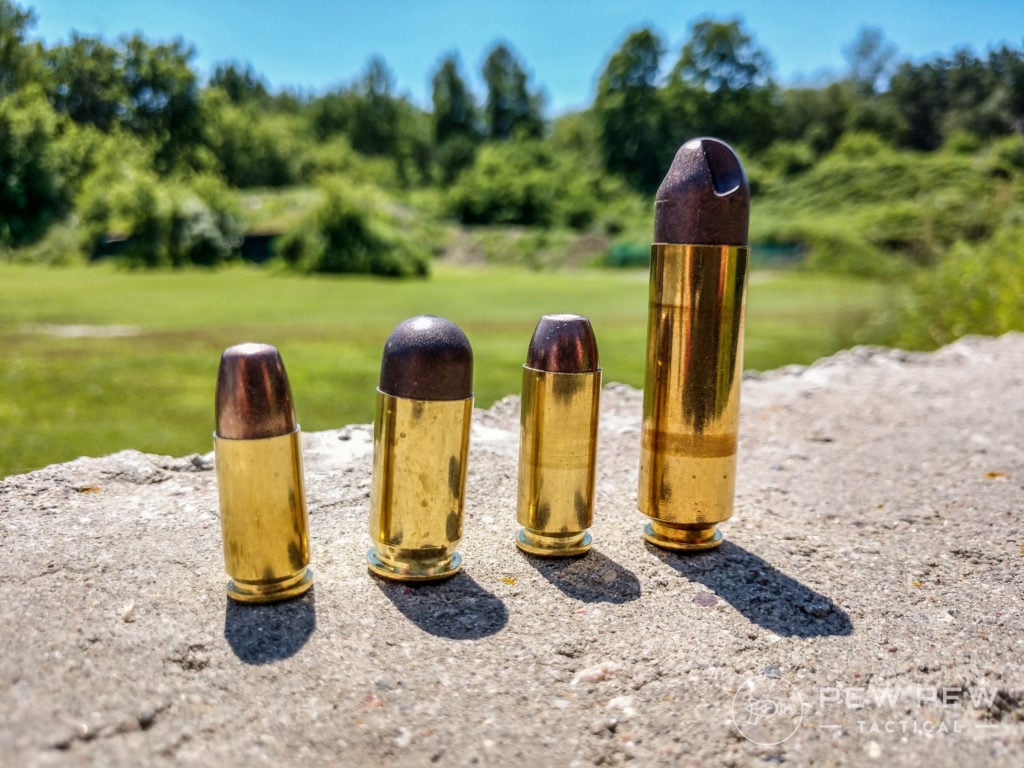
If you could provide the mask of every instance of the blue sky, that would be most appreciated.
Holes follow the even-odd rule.
[[[815,0],[730,2],[712,5],[655,0],[651,2],[507,0],[288,0],[17,0],[34,8],[39,19],[34,35],[52,45],[68,39],[72,30],[113,40],[123,34],[140,31],[153,41],[180,36],[197,48],[196,68],[205,76],[218,61],[247,61],[276,88],[288,86],[307,91],[322,91],[353,80],[373,53],[384,57],[395,76],[398,91],[422,105],[429,105],[429,79],[442,54],[457,51],[472,87],[481,95],[480,64],[495,40],[504,40],[517,52],[532,74],[532,84],[544,90],[549,116],[590,104],[598,77],[608,59],[630,31],[646,25],[657,31],[669,48],[665,67],[673,63],[693,21],[708,16],[721,20],[741,17],[746,30],[771,54],[776,78],[786,85],[845,69],[843,52],[863,25],[878,26],[904,57],[919,60],[966,46],[981,54],[1000,42],[1024,48],[1024,0],[910,0],[861,0],[843,3]]]

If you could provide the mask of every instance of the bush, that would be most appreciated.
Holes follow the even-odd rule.
[[[323,201],[309,216],[285,232],[276,245],[277,254],[291,267],[303,272],[342,273],[362,273],[393,277],[426,276],[429,271],[429,252],[425,246],[402,232],[397,215],[386,210],[383,202],[376,199],[371,191],[364,189],[358,196],[336,181],[325,184]]]
[[[1024,138],[1020,135],[1013,135],[995,140],[989,148],[987,159],[989,174],[995,176],[1000,176],[1004,178],[1009,178],[1024,171]]]
[[[36,241],[43,236],[50,225],[65,216],[70,210],[74,192],[73,183],[76,175],[74,149],[66,139],[73,138],[76,130],[67,119],[55,114],[38,88],[30,87],[0,100],[0,246],[16,247]]]
[[[441,185],[451,185],[462,170],[472,165],[476,153],[477,141],[468,135],[457,134],[448,138],[437,147],[434,154],[434,161]]]
[[[321,142],[310,142],[299,157],[298,175],[301,179],[308,182],[315,182],[320,179],[341,175],[352,182],[363,184],[370,184],[388,189],[395,189],[400,186],[398,174],[394,161],[388,158],[378,157],[367,157],[355,151],[345,136],[335,136]]]
[[[908,268],[905,262],[871,243],[856,224],[845,226],[834,220],[801,219],[777,224],[770,228],[762,228],[755,239],[754,254],[756,259],[758,246],[765,246],[774,251],[796,251],[805,254],[803,264],[806,268],[819,271],[854,275],[860,277],[893,277],[906,274]]]
[[[788,178],[804,172],[813,166],[817,155],[807,142],[776,142],[764,152],[760,159],[766,171],[783,178]]]
[[[94,254],[109,235],[126,236],[127,242],[120,256],[129,267],[178,267],[190,264],[212,266],[231,258],[240,248],[243,232],[243,224],[233,195],[216,176],[201,175],[163,180],[143,164],[137,164],[127,157],[122,163],[104,162],[85,182],[78,203],[78,213],[82,223],[86,248]]]
[[[244,228],[235,197],[216,176],[198,175],[171,186],[169,190],[172,206],[170,238],[171,263],[177,266],[188,264],[212,266],[228,260],[238,252],[242,242]]]
[[[988,238],[1000,225],[1013,188],[1007,180],[1015,171],[994,168],[1013,168],[1014,146],[1008,143],[983,155],[971,156],[949,150],[931,154],[891,149],[870,133],[845,135],[834,150],[807,171],[788,178],[777,172],[765,185],[764,194],[756,196],[751,235],[755,243],[791,244],[806,247],[809,266],[867,276],[885,276],[907,271],[909,267],[935,264],[957,241],[976,242]]]
[[[600,227],[612,234],[622,231],[638,215],[648,219],[649,213],[640,202],[642,198],[619,177],[606,174],[594,163],[573,150],[556,150],[552,144],[534,140],[519,139],[505,142],[486,144],[479,148],[473,164],[461,173],[447,195],[447,212],[466,225],[486,225],[565,226],[577,230],[586,230]]]
[[[298,179],[302,143],[300,118],[269,114],[260,111],[253,105],[237,106],[229,102],[227,95],[218,89],[211,89],[203,94],[203,107],[206,118],[204,128],[205,142],[215,158],[220,171],[228,183],[238,188],[265,187],[278,187],[294,183]]]
[[[88,256],[84,251],[81,234],[73,216],[51,226],[43,237],[33,244],[21,248],[11,253],[11,260],[16,262],[54,266],[65,266],[86,263]]]
[[[461,174],[449,194],[449,210],[461,222],[467,224],[511,224],[548,226],[554,223],[554,205],[556,198],[556,188],[562,186],[552,172],[553,159],[549,150],[540,141],[530,140],[486,144],[478,150],[474,163]]]
[[[1002,228],[993,238],[982,243],[957,243],[934,268],[921,271],[914,281],[910,300],[897,316],[895,343],[914,348],[933,348],[950,342],[966,334],[1000,334],[1013,330],[1024,330],[1024,226]]]

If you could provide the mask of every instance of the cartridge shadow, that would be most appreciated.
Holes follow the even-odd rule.
[[[547,580],[569,597],[587,603],[607,602],[620,604],[638,599],[641,593],[640,584],[635,574],[593,548],[588,554],[576,557],[558,558],[543,558],[520,552],[521,557]]]
[[[852,624],[847,614],[833,601],[783,573],[758,556],[727,540],[717,548],[703,553],[683,555],[663,550],[645,542],[648,550],[689,580],[698,582],[729,603],[749,620],[778,635],[801,638],[850,635]]]
[[[458,640],[483,638],[497,633],[507,624],[508,614],[504,604],[499,598],[482,587],[466,573],[461,572],[446,580],[432,583],[390,582],[373,574],[373,579],[377,586],[402,614],[425,632],[439,637]]]
[[[224,635],[236,656],[246,664],[257,665],[271,663],[291,657],[304,646],[315,629],[316,619],[314,587],[302,597],[277,603],[263,604],[241,604],[227,597]]]

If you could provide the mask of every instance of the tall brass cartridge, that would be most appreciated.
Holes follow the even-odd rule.
[[[531,340],[523,373],[517,518],[521,527],[515,540],[520,549],[539,556],[569,556],[583,554],[592,547],[590,532],[593,516],[598,418],[601,378],[596,340],[589,319],[575,315],[545,315],[539,322]]]
[[[684,551],[703,550],[718,546],[723,538],[716,525],[732,516],[733,509],[748,255],[749,190],[743,167],[731,147],[715,138],[692,139],[680,148],[656,195],[650,283],[650,300],[638,502],[639,510],[650,518],[643,536],[660,547]]]
[[[274,346],[248,343],[228,348],[221,357],[216,390],[216,429],[214,441],[225,562],[228,575],[227,595],[236,601],[258,603],[278,601],[303,594],[311,587],[313,578],[309,563],[308,523],[303,478],[299,426],[296,422],[289,383],[281,357]]]
[[[402,581],[439,580],[459,572],[462,557],[456,551],[462,535],[465,481],[473,400],[472,387],[473,360],[471,347],[464,333],[450,321],[434,316],[418,316],[399,324],[386,339],[382,360],[374,435],[374,457],[369,530],[373,546],[368,553],[369,568],[379,576]]]

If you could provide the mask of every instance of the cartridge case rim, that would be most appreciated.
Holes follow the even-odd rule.
[[[286,579],[276,583],[257,583],[247,582],[237,579],[230,579],[227,583],[227,593],[229,597],[238,602],[249,603],[271,603],[294,598],[305,594],[313,585],[314,576],[311,567],[307,566],[299,574],[294,574]]]
[[[687,552],[697,552],[718,548],[724,539],[722,532],[716,525],[680,528],[675,530],[685,531],[691,534],[678,537],[667,535],[660,523],[664,521],[659,521],[646,524],[643,531],[644,539],[655,545],[665,549]]]
[[[588,530],[583,531],[581,536],[577,534],[567,538],[575,543],[569,545],[543,546],[542,540],[546,538],[555,538],[521,527],[516,536],[516,544],[519,549],[531,555],[542,557],[571,557],[585,554],[592,549],[592,537]]]
[[[452,557],[441,565],[417,570],[412,570],[389,564],[378,556],[375,548],[371,547],[367,553],[368,569],[377,575],[391,580],[411,582],[425,582],[446,579],[460,572],[462,568],[462,558],[458,552],[453,553]]]

